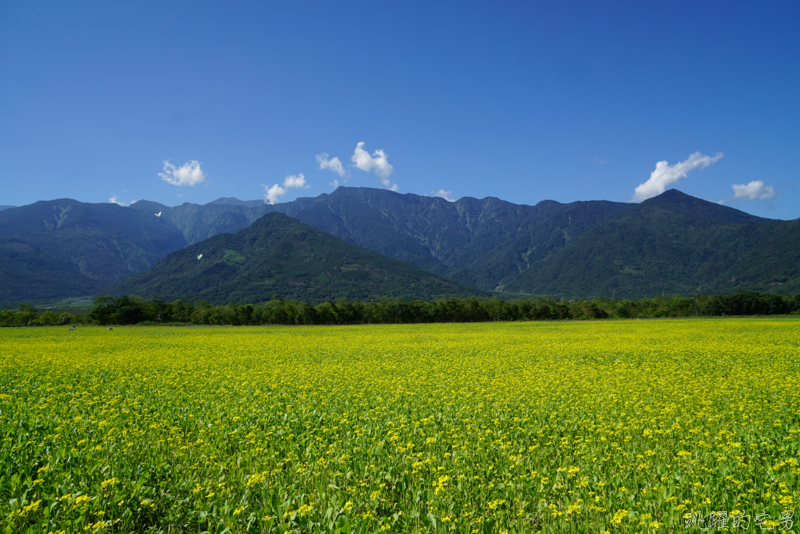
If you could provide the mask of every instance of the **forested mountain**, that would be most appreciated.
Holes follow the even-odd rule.
[[[741,289],[786,293],[800,290],[800,230],[796,221],[779,221],[756,217],[732,208],[698,199],[673,189],[639,204],[593,201],[564,204],[547,200],[532,206],[517,205],[494,198],[481,199],[463,198],[453,203],[442,199],[368,188],[339,188],[332,193],[272,206],[226,198],[205,206],[185,205],[177,208],[179,224],[198,229],[192,236],[244,225],[264,212],[278,210],[357,245],[447,276],[472,287],[537,295],[640,297],[665,294],[726,294]]]
[[[1,211],[15,207],[16,206],[3,205],[1,206],[0,207],[0,211]]]
[[[0,237],[0,305],[22,302],[37,302],[49,299],[58,299],[76,296],[91,295],[106,285],[105,283],[91,278],[81,273],[78,266],[63,260],[32,245],[25,238]]]
[[[249,227],[232,234],[221,234],[172,253],[151,269],[104,289],[103,293],[113,296],[131,295],[168,300],[183,298],[201,298],[216,304],[231,302],[249,303],[270,300],[274,294],[307,302],[319,302],[341,298],[371,300],[384,296],[427,299],[448,295],[465,296],[477,292],[441,276],[353,245],[280,213],[272,213],[262,217]]]
[[[463,283],[486,289],[500,289],[527,269],[534,262],[546,258],[589,229],[629,209],[631,204],[597,201],[563,204],[553,201],[544,201],[532,206],[514,204],[491,197],[480,200],[468,197],[452,202],[439,198],[409,194],[403,195],[384,190],[340,187],[324,200],[298,213],[296,218],[358,245],[448,276]]]
[[[800,222],[764,219],[671,190],[639,204],[593,201],[564,204],[545,200],[533,206],[518,205],[493,198],[465,198],[455,201],[377,189],[341,187],[331,193],[274,205],[225,197],[205,205],[188,204],[172,207],[144,200],[125,208],[112,204],[85,204],[72,200],[51,201],[0,211],[0,303],[92,294],[130,274],[145,271],[175,249],[247,228],[266,214],[280,212],[355,245],[416,266],[474,288],[522,295],[601,296],[633,298],[666,294],[728,294],[740,289],[783,293],[800,292]]]
[[[222,198],[204,205],[188,203],[173,207],[145,200],[134,203],[129,208],[135,211],[156,214],[174,224],[183,234],[188,244],[193,244],[222,233],[232,233],[247,227],[266,213],[278,212],[293,216],[327,195],[314,198],[301,198],[291,202],[273,205],[265,204],[262,200],[244,201],[233,198]]]
[[[173,224],[154,215],[132,210],[113,204],[88,204],[69,199],[38,202],[27,206],[0,211],[0,302],[32,301],[90,294],[113,282],[147,269],[168,253],[186,246],[186,241],[181,233]]]
[[[158,213],[170,220],[183,232],[187,242],[194,243],[211,236],[244,228],[265,213],[279,211],[359,246],[449,277],[462,283],[484,289],[500,288],[526,270],[529,265],[550,255],[587,230],[631,208],[632,204],[601,201],[579,202],[564,204],[553,201],[542,201],[535,206],[517,205],[495,198],[477,199],[466,197],[451,203],[441,198],[397,193],[381,189],[339,187],[332,193],[275,205],[232,199],[221,199],[202,206],[188,203],[172,208],[149,202],[138,201],[131,209]]]
[[[674,189],[645,201],[611,220],[590,230],[552,257],[535,264],[508,286],[510,290],[535,294],[556,294],[573,297],[600,296],[632,298],[658,295],[727,294],[739,289],[787,293],[800,291],[800,221],[778,221],[752,216],[737,210],[695,198]]]

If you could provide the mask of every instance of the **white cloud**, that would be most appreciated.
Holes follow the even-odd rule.
[[[345,176],[346,172],[340,160],[336,157],[329,159],[329,155],[327,153],[323,153],[316,156],[316,158],[319,163],[319,170],[329,169],[333,172],[337,174],[341,177]]]
[[[446,191],[442,189],[441,189],[437,192],[431,192],[430,195],[436,197],[442,198],[448,201],[449,202],[455,202],[455,200],[449,195],[452,195],[452,191]]]
[[[296,175],[287,176],[284,181],[283,186],[285,188],[309,188],[305,181],[304,173],[300,173]]]
[[[110,198],[109,199],[109,203],[113,203],[124,207],[126,204],[122,201],[118,200],[116,195],[115,195]]]
[[[668,165],[668,161],[660,161],[656,164],[656,168],[651,174],[650,179],[636,187],[632,202],[639,202],[658,195],[664,192],[669,185],[676,183],[687,176],[690,171],[700,168],[701,169],[711,165],[723,157],[723,153],[717,153],[712,157],[703,155],[699,152],[695,152],[686,160],[672,166]]]
[[[286,192],[286,190],[278,185],[279,184],[274,184],[272,187],[268,188],[265,185],[265,203],[272,205],[276,204],[279,200]]]
[[[338,181],[339,180],[334,179],[333,183],[328,184],[334,187],[334,189],[338,188],[340,185]]]
[[[743,201],[763,200],[774,199],[777,195],[773,187],[765,185],[763,181],[757,180],[744,184],[739,185],[735,184],[731,186],[734,191],[734,198]]]
[[[206,175],[202,172],[199,161],[193,160],[186,163],[182,166],[178,168],[173,165],[168,161],[164,161],[164,172],[159,174],[163,180],[173,185],[182,186],[193,186],[202,183],[207,182]]]
[[[398,188],[397,184],[392,184],[388,178],[394,173],[394,169],[392,165],[388,163],[388,157],[382,149],[375,150],[371,156],[367,151],[363,149],[364,142],[359,142],[351,159],[354,165],[358,168],[366,172],[373,171],[377,177],[381,180],[382,185],[395,192]]]
[[[283,187],[277,184],[277,183],[270,187],[262,186],[265,190],[265,203],[272,205],[276,204],[283,195],[291,188],[301,188],[308,189],[309,187],[305,181],[304,173],[299,173],[296,175],[287,176],[284,180]]]

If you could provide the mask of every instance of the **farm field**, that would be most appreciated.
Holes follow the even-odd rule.
[[[800,495],[800,317],[731,319],[508,323],[330,327],[156,327],[3,328],[0,337],[0,533],[139,532],[449,532],[472,533],[583,532],[688,532],[706,527],[800,532],[800,514],[794,515]]]

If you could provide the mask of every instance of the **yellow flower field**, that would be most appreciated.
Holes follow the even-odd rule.
[[[173,327],[0,329],[0,532],[414,532],[507,533],[548,532],[687,532],[709,526],[754,531],[769,527],[799,532],[800,518],[792,515],[800,498],[800,320],[795,318],[542,323],[499,323],[338,327]]]

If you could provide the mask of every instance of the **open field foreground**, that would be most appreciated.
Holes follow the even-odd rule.
[[[800,498],[798,447],[800,432],[800,318],[323,327],[216,327],[44,328],[0,329],[0,532],[458,532],[462,533],[591,532],[689,532],[714,522],[733,531],[798,530],[800,514],[790,517]]]

